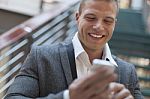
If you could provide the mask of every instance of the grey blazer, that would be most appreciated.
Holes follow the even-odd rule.
[[[74,53],[73,47],[72,43],[68,44],[61,43],[53,46],[46,45],[38,46],[33,46],[30,53],[26,59],[18,75],[17,75],[15,80],[8,90],[6,95],[4,99],[30,99],[34,98],[43,99],[63,99],[63,93],[68,87],[72,82],[74,77],[75,77],[71,70],[71,66],[75,66],[75,62],[74,61],[70,62],[69,59],[70,57],[74,60],[74,54],[72,54],[72,56],[68,57],[68,50],[69,52]],[[114,56],[113,56],[115,61],[118,65],[118,68],[116,68],[116,73],[118,73],[118,78],[117,82],[124,84],[131,92],[134,95],[135,99],[143,99],[138,83],[138,79],[133,65],[126,62]],[[75,72],[77,70],[74,70],[74,74]]]

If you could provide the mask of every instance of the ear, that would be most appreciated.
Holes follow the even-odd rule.
[[[115,19],[115,24],[117,21],[117,19]]]
[[[78,11],[75,13],[76,17],[76,21],[80,20],[79,19],[79,13]]]

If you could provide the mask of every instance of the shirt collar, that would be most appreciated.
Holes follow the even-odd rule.
[[[72,41],[74,49],[75,57],[76,60],[78,56],[82,53],[86,53],[81,44],[78,37],[78,31],[73,38]],[[104,47],[102,59],[105,60],[109,61],[117,67],[119,66],[117,64],[112,57],[110,49],[108,44],[106,42],[106,45]]]
[[[76,33],[72,40],[73,45],[75,54],[75,60],[81,53],[85,52],[85,51],[82,46],[80,42],[78,37],[78,33]]]
[[[102,59],[107,60],[105,61],[110,61],[111,63],[117,67],[118,67],[117,63],[116,63],[112,57],[112,56],[108,43],[106,43],[106,45],[104,47]]]

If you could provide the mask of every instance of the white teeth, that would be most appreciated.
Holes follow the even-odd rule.
[[[102,36],[102,35],[90,34],[91,36],[97,38],[101,38]]]

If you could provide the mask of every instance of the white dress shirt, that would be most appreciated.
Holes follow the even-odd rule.
[[[74,49],[75,59],[76,66],[77,76],[79,78],[86,75],[90,73],[90,69],[92,65],[90,62],[88,55],[83,48],[80,42],[78,37],[78,33],[76,33],[72,40],[73,45]],[[108,44],[106,42],[105,48],[104,46],[102,60],[106,60],[111,62],[114,66],[118,66],[112,57]],[[69,96],[69,90],[66,90],[64,93],[64,99],[70,99]]]

